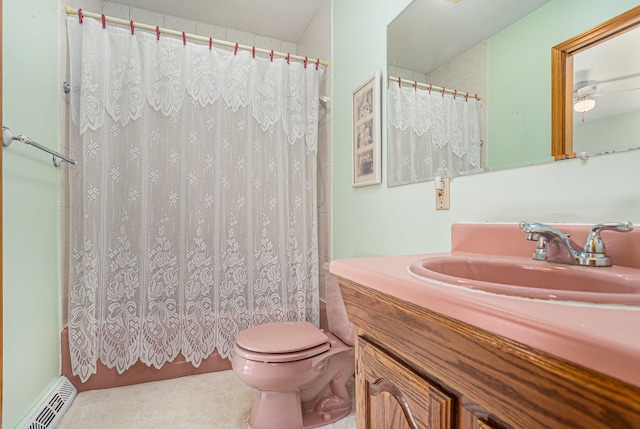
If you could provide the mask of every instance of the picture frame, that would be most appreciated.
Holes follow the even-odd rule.
[[[380,73],[378,71],[352,92],[352,187],[359,187],[381,183],[381,135],[380,86]]]

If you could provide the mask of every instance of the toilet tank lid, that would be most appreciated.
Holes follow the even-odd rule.
[[[317,346],[327,342],[328,338],[322,331],[309,322],[274,322],[260,325],[247,329],[239,333],[236,341],[239,346],[247,350],[262,353],[288,353],[303,350]]]

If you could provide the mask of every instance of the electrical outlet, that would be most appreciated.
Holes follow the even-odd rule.
[[[442,178],[443,185],[443,189],[436,189],[436,210],[450,210],[450,178]]]

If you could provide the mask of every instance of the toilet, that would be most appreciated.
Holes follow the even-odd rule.
[[[327,271],[325,279],[327,306],[327,321],[331,332],[326,332],[307,322],[274,322],[256,326],[240,332],[236,339],[232,361],[232,369],[244,383],[256,390],[249,423],[252,429],[306,429],[325,425],[345,417],[351,410],[350,396],[346,384],[354,372],[355,365],[354,348],[354,328],[348,321],[336,278]]]

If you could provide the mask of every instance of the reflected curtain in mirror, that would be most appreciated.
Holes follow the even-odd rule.
[[[387,93],[389,163],[396,163],[388,167],[395,173],[387,178],[389,187],[422,181],[431,180],[438,174],[447,177],[452,177],[478,173],[483,171],[481,164],[480,115],[481,102],[470,97],[443,95],[438,92],[390,84]]]

